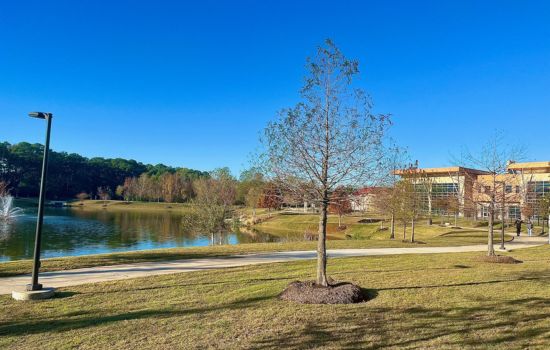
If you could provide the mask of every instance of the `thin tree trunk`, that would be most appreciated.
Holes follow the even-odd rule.
[[[413,216],[412,220],[411,231],[411,242],[414,243],[415,239],[414,241],[415,231],[415,219]]]
[[[324,200],[321,206],[321,210],[319,224],[318,236],[317,259],[317,285],[328,286],[328,282],[326,274],[326,267],[327,263],[326,252],[326,234],[327,214],[328,200]]]
[[[391,217],[391,222],[390,235],[390,239],[394,239],[395,237],[395,216],[392,212]]]
[[[432,203],[431,194],[428,194],[427,199],[428,197],[428,215],[429,213],[428,221],[428,225],[432,226],[431,225],[433,224],[432,215]]]
[[[494,209],[492,204],[491,204],[489,216],[488,238],[488,248],[487,255],[490,256],[494,256],[495,254],[493,242],[494,234]]]
[[[325,102],[326,106],[325,113],[325,119],[324,123],[325,135],[323,155],[321,181],[322,187],[322,199],[319,226],[319,232],[317,254],[317,284],[326,287],[328,286],[328,282],[326,274],[327,259],[326,252],[326,238],[327,216],[328,206],[329,202],[328,183],[329,155],[330,135],[329,113],[330,109],[330,80],[325,87]]]
[[[406,221],[404,221],[403,224],[403,241],[407,240],[406,239]]]

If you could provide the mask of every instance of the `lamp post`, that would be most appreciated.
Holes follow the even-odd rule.
[[[26,291],[35,291],[42,290],[42,284],[38,283],[38,277],[40,265],[40,258],[41,238],[43,221],[44,211],[45,194],[47,174],[49,149],[51,124],[53,115],[51,113],[37,112],[32,112],[28,115],[34,118],[43,119],[47,121],[46,135],[41,176],[40,190],[39,194],[38,213],[36,229],[32,277],[32,282],[26,286]]]

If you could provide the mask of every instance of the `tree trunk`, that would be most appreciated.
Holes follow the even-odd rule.
[[[407,240],[406,239],[406,221],[404,221],[403,224],[403,241]]]
[[[317,258],[317,285],[328,286],[328,282],[326,274],[327,257],[326,256],[326,233],[327,219],[328,197],[327,193],[321,205],[321,211],[319,221],[318,237]]]
[[[415,219],[413,216],[411,226],[411,242],[414,243],[415,229]]]
[[[431,194],[428,194],[427,199],[428,197],[428,216],[429,214],[428,221],[428,225],[432,226],[431,225],[433,224],[432,215],[432,203]]]
[[[494,209],[491,204],[489,216],[488,235],[488,248],[487,255],[490,256],[494,256],[495,254],[493,242],[494,234]]]
[[[395,237],[395,216],[392,212],[391,217],[391,222],[390,235],[390,239],[394,239]]]
[[[500,249],[505,249],[504,243],[505,241],[505,218],[504,203],[502,204],[501,213],[501,226],[502,224],[501,231],[501,242]]]
[[[338,221],[339,219],[338,224],[339,229],[342,225],[342,216],[340,215],[338,215]]]

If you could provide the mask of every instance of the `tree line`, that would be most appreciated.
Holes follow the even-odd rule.
[[[252,208],[260,207],[278,209],[286,202],[291,204],[297,201],[289,196],[284,196],[279,186],[266,180],[259,169],[253,168],[243,171],[238,179],[231,174],[228,168],[220,168],[209,172],[180,167],[173,167],[162,164],[153,165],[120,158],[104,158],[98,157],[88,158],[75,153],[59,152],[50,150],[48,172],[47,195],[49,199],[118,199],[130,201],[188,202],[196,198],[197,194],[204,185],[201,179],[209,179],[209,185],[215,188],[217,181],[224,181],[226,187],[233,188],[229,192],[234,194],[230,201],[232,205],[246,205]],[[37,197],[39,192],[39,182],[43,156],[44,145],[25,142],[13,144],[4,141],[0,146],[0,183],[4,184],[9,192],[16,197]],[[229,200],[227,196],[224,201]]]
[[[75,153],[59,152],[51,150],[49,159],[47,196],[52,199],[64,199],[73,198],[81,193],[85,193],[91,198],[97,198],[108,195],[115,196],[117,187],[125,184],[126,179],[139,178],[143,176],[158,182],[161,177],[182,178],[179,184],[184,180],[208,176],[207,172],[192,169],[171,167],[163,164],[151,165],[132,160],[117,158],[106,158],[98,157],[88,158]],[[40,144],[33,144],[26,142],[11,144],[3,141],[0,145],[0,180],[8,184],[11,193],[17,197],[38,197],[40,176],[44,146]],[[152,192],[145,193],[139,192],[142,196],[149,198],[158,196],[158,189]],[[181,191],[177,196],[182,196]],[[175,198],[177,194],[172,194]]]

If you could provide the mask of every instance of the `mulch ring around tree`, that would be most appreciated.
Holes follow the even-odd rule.
[[[491,263],[512,264],[518,264],[523,262],[514,258],[510,256],[495,255],[493,256],[484,256],[476,257],[476,260],[482,262]]]
[[[358,286],[348,282],[331,282],[329,286],[325,287],[317,284],[313,281],[296,281],[290,283],[284,291],[279,295],[279,299],[287,301],[291,301],[303,304],[346,304],[365,302],[368,298],[365,291]]]

